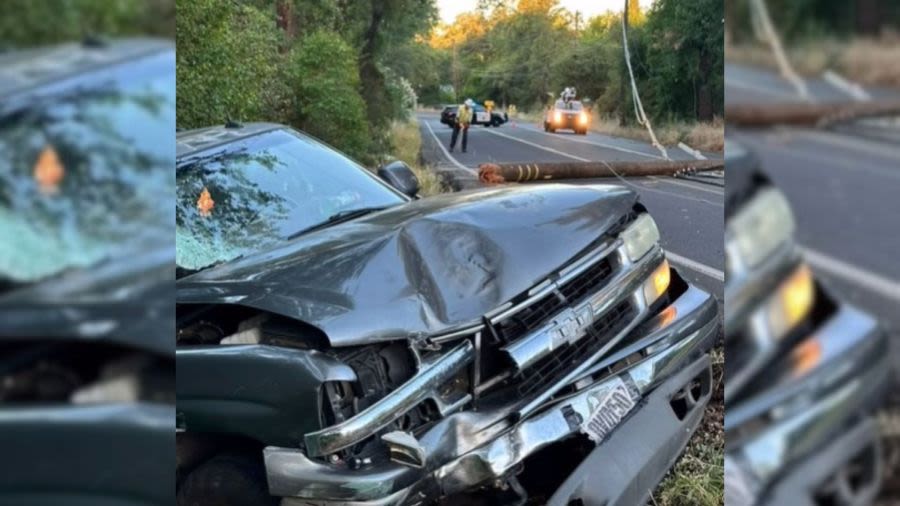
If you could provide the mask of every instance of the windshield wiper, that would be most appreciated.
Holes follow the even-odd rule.
[[[345,210],[340,211],[330,216],[324,221],[306,228],[300,230],[287,236],[285,240],[290,240],[310,232],[324,228],[342,222],[388,208],[389,206],[374,206]]]

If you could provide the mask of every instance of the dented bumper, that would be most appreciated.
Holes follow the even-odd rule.
[[[856,504],[870,504],[879,489],[881,460],[879,438],[873,412],[880,405],[891,382],[890,352],[888,337],[872,317],[848,305],[842,305],[818,328],[804,338],[798,346],[807,351],[807,360],[800,361],[796,352],[773,364],[771,371],[788,371],[784,377],[769,373],[771,381],[728,409],[725,424],[728,445],[726,449],[727,503],[742,506],[765,504],[816,504],[815,495],[829,494],[832,488]],[[845,471],[849,466],[857,469],[853,485],[840,483],[849,476]]]
[[[270,494],[285,497],[283,504],[399,504],[412,503],[423,497],[435,497],[462,491],[504,477],[526,458],[542,448],[583,432],[601,443],[594,452],[600,454],[635,420],[645,419],[652,411],[657,416],[664,412],[675,418],[684,417],[672,426],[686,438],[696,426],[695,422],[709,399],[710,381],[708,352],[719,330],[715,300],[707,293],[689,286],[672,303],[630,330],[618,345],[589,364],[570,382],[579,386],[572,394],[556,397],[517,418],[519,399],[512,399],[506,404],[448,414],[417,439],[424,465],[413,466],[387,462],[356,469],[312,459],[300,449],[270,446],[264,452]],[[682,442],[646,450],[648,459],[659,473],[649,473],[643,465],[634,469],[635,476],[620,478],[626,483],[658,474],[657,481],[666,470],[659,464],[673,462],[683,447]],[[669,404],[675,394],[685,406],[686,413],[675,413]],[[609,411],[603,412],[596,407],[606,401]]]

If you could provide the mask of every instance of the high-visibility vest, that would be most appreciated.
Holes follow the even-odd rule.
[[[472,119],[472,109],[464,106],[460,106],[458,112],[458,122],[462,124],[470,124]]]

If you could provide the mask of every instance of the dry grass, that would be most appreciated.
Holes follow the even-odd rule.
[[[877,40],[865,39],[856,41],[848,46],[842,54],[840,66],[844,73],[853,79],[866,84],[900,88],[900,36],[894,34],[893,38],[883,37]]]
[[[674,146],[682,142],[695,149],[707,151],[722,151],[724,147],[724,123],[719,117],[711,122],[672,122],[653,125],[654,132],[660,143],[666,146]],[[651,142],[650,136],[645,127],[635,125],[621,126],[617,118],[601,117],[594,120],[591,130],[608,135]]]
[[[391,127],[391,137],[394,148],[392,154],[398,159],[407,163],[416,175],[420,184],[420,196],[428,196],[449,191],[434,171],[430,170],[421,163],[420,153],[421,147],[421,134],[418,123],[415,119],[404,122],[394,122]]]
[[[859,38],[849,41],[843,41],[835,39],[821,39],[805,41],[786,49],[788,58],[797,72],[804,76],[819,76],[828,69],[832,69],[852,81],[866,85],[900,88],[900,33],[886,33],[879,38]],[[778,70],[771,52],[767,46],[755,44],[726,45],[726,60],[765,67]]]
[[[682,142],[695,149],[706,151],[721,152],[724,148],[724,122],[720,117],[711,122],[671,122],[653,126],[654,132],[661,143],[666,146],[674,146]],[[590,130],[607,135],[637,140],[649,143],[651,139],[645,127],[634,125],[621,126],[617,118],[605,116],[594,116]],[[542,113],[520,113],[517,120],[523,122],[542,124],[543,118]]]

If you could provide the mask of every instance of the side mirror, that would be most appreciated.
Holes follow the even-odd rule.
[[[415,198],[419,191],[419,182],[416,176],[408,165],[402,161],[398,160],[384,165],[377,170],[377,173],[380,178],[399,191],[407,196]]]

